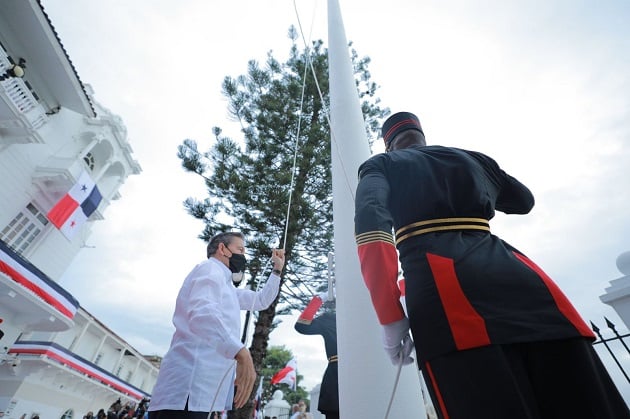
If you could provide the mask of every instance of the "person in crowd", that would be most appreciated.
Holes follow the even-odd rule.
[[[489,222],[497,210],[509,214],[527,214],[534,205],[533,195],[527,187],[501,169],[492,158],[479,152],[440,146],[427,146],[419,119],[410,112],[399,112],[387,119],[381,129],[387,152],[373,156],[360,166],[355,209],[355,233],[362,273],[383,331],[383,347],[395,365],[411,363],[413,347],[425,377],[433,403],[440,418],[465,419],[488,418],[629,418],[630,412],[592,346],[594,335],[568,299],[547,274],[523,253],[491,233]],[[397,250],[405,279],[407,318],[399,300]]]
[[[292,405],[291,411],[291,415],[289,419],[297,419],[300,413],[301,413],[300,410],[299,405],[296,403]]]
[[[145,413],[147,410],[149,402],[149,399],[145,398],[143,398],[138,405],[137,410],[136,408],[135,416],[138,418],[143,418]]]
[[[324,343],[328,364],[322,379],[318,401],[317,408],[327,419],[339,419],[338,372],[337,336],[336,329],[336,311],[326,311],[315,318],[315,315],[323,304],[329,300],[329,295],[326,291],[313,297],[301,314],[295,324],[294,327],[297,332],[304,335],[320,335],[324,338]],[[305,401],[301,400],[302,405],[298,405],[300,412],[306,412],[306,406]]]
[[[237,288],[232,283],[242,281],[246,265],[244,236],[239,232],[225,232],[213,236],[207,246],[207,259],[195,266],[185,279],[177,297],[173,322],[175,330],[170,347],[162,362],[149,407],[149,419],[206,419],[211,411],[223,409],[229,410],[242,407],[248,400],[256,377],[256,373],[250,353],[240,340],[241,310],[263,310],[271,305],[279,292],[280,278],[284,264],[284,250],[274,249],[271,257],[273,268],[265,287],[258,291]]]

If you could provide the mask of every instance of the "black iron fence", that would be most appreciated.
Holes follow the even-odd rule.
[[[609,342],[619,342],[623,347],[628,355],[630,355],[630,350],[624,341],[624,338],[630,337],[630,333],[622,335],[620,335],[616,329],[615,325],[608,319],[604,317],[607,326],[613,333],[615,337],[608,338],[604,338],[601,333],[599,326],[598,328],[591,320],[591,329],[595,332],[599,339],[594,342],[593,345],[603,344],[610,355],[624,376],[626,380],[630,383],[630,379],[615,353],[609,344]]]

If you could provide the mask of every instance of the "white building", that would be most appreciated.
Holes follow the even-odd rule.
[[[608,305],[612,306],[624,323],[626,327],[630,329],[630,251],[626,251],[618,256],[616,262],[616,266],[623,275],[622,277],[610,281],[610,286],[605,289],[606,293],[600,296],[600,300]]]
[[[12,418],[29,417],[38,414],[43,418],[81,418],[86,412],[108,407],[120,397],[123,404],[148,397],[157,377],[158,366],[151,362],[82,308],[76,298],[56,283],[89,237],[93,223],[102,221],[104,212],[112,202],[120,197],[118,190],[129,175],[139,174],[141,169],[132,152],[122,120],[95,101],[91,88],[81,82],[41,4],[35,0],[5,0],[0,8],[0,416]],[[78,181],[82,174],[89,174],[103,197],[85,223],[73,225],[76,231],[69,239],[47,218],[47,214]]]

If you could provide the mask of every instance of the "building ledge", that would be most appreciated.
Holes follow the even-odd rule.
[[[31,341],[16,341],[14,345],[10,348],[8,353],[12,355],[16,355],[20,363],[29,361],[36,362],[41,362],[62,368],[70,372],[80,374],[88,378],[92,381],[109,388],[114,392],[138,400],[145,398],[151,398],[149,394],[134,386],[126,382],[109,372],[73,353],[67,349],[53,342]]]
[[[0,304],[14,314],[17,322],[29,327],[31,330],[50,331],[66,330],[73,326],[73,319],[79,306],[78,301],[68,292],[0,240]]]

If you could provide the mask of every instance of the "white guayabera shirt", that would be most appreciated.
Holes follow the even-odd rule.
[[[211,408],[215,410],[231,409],[233,400],[235,355],[244,346],[240,340],[241,319],[240,310],[263,310],[270,306],[279,292],[280,277],[271,273],[264,288],[258,292],[234,287],[230,270],[221,262],[212,257],[197,265],[185,279],[177,298],[173,321],[175,328],[170,347],[162,361],[156,384],[153,390],[149,410],[184,410],[188,399],[188,411],[209,412]]]

